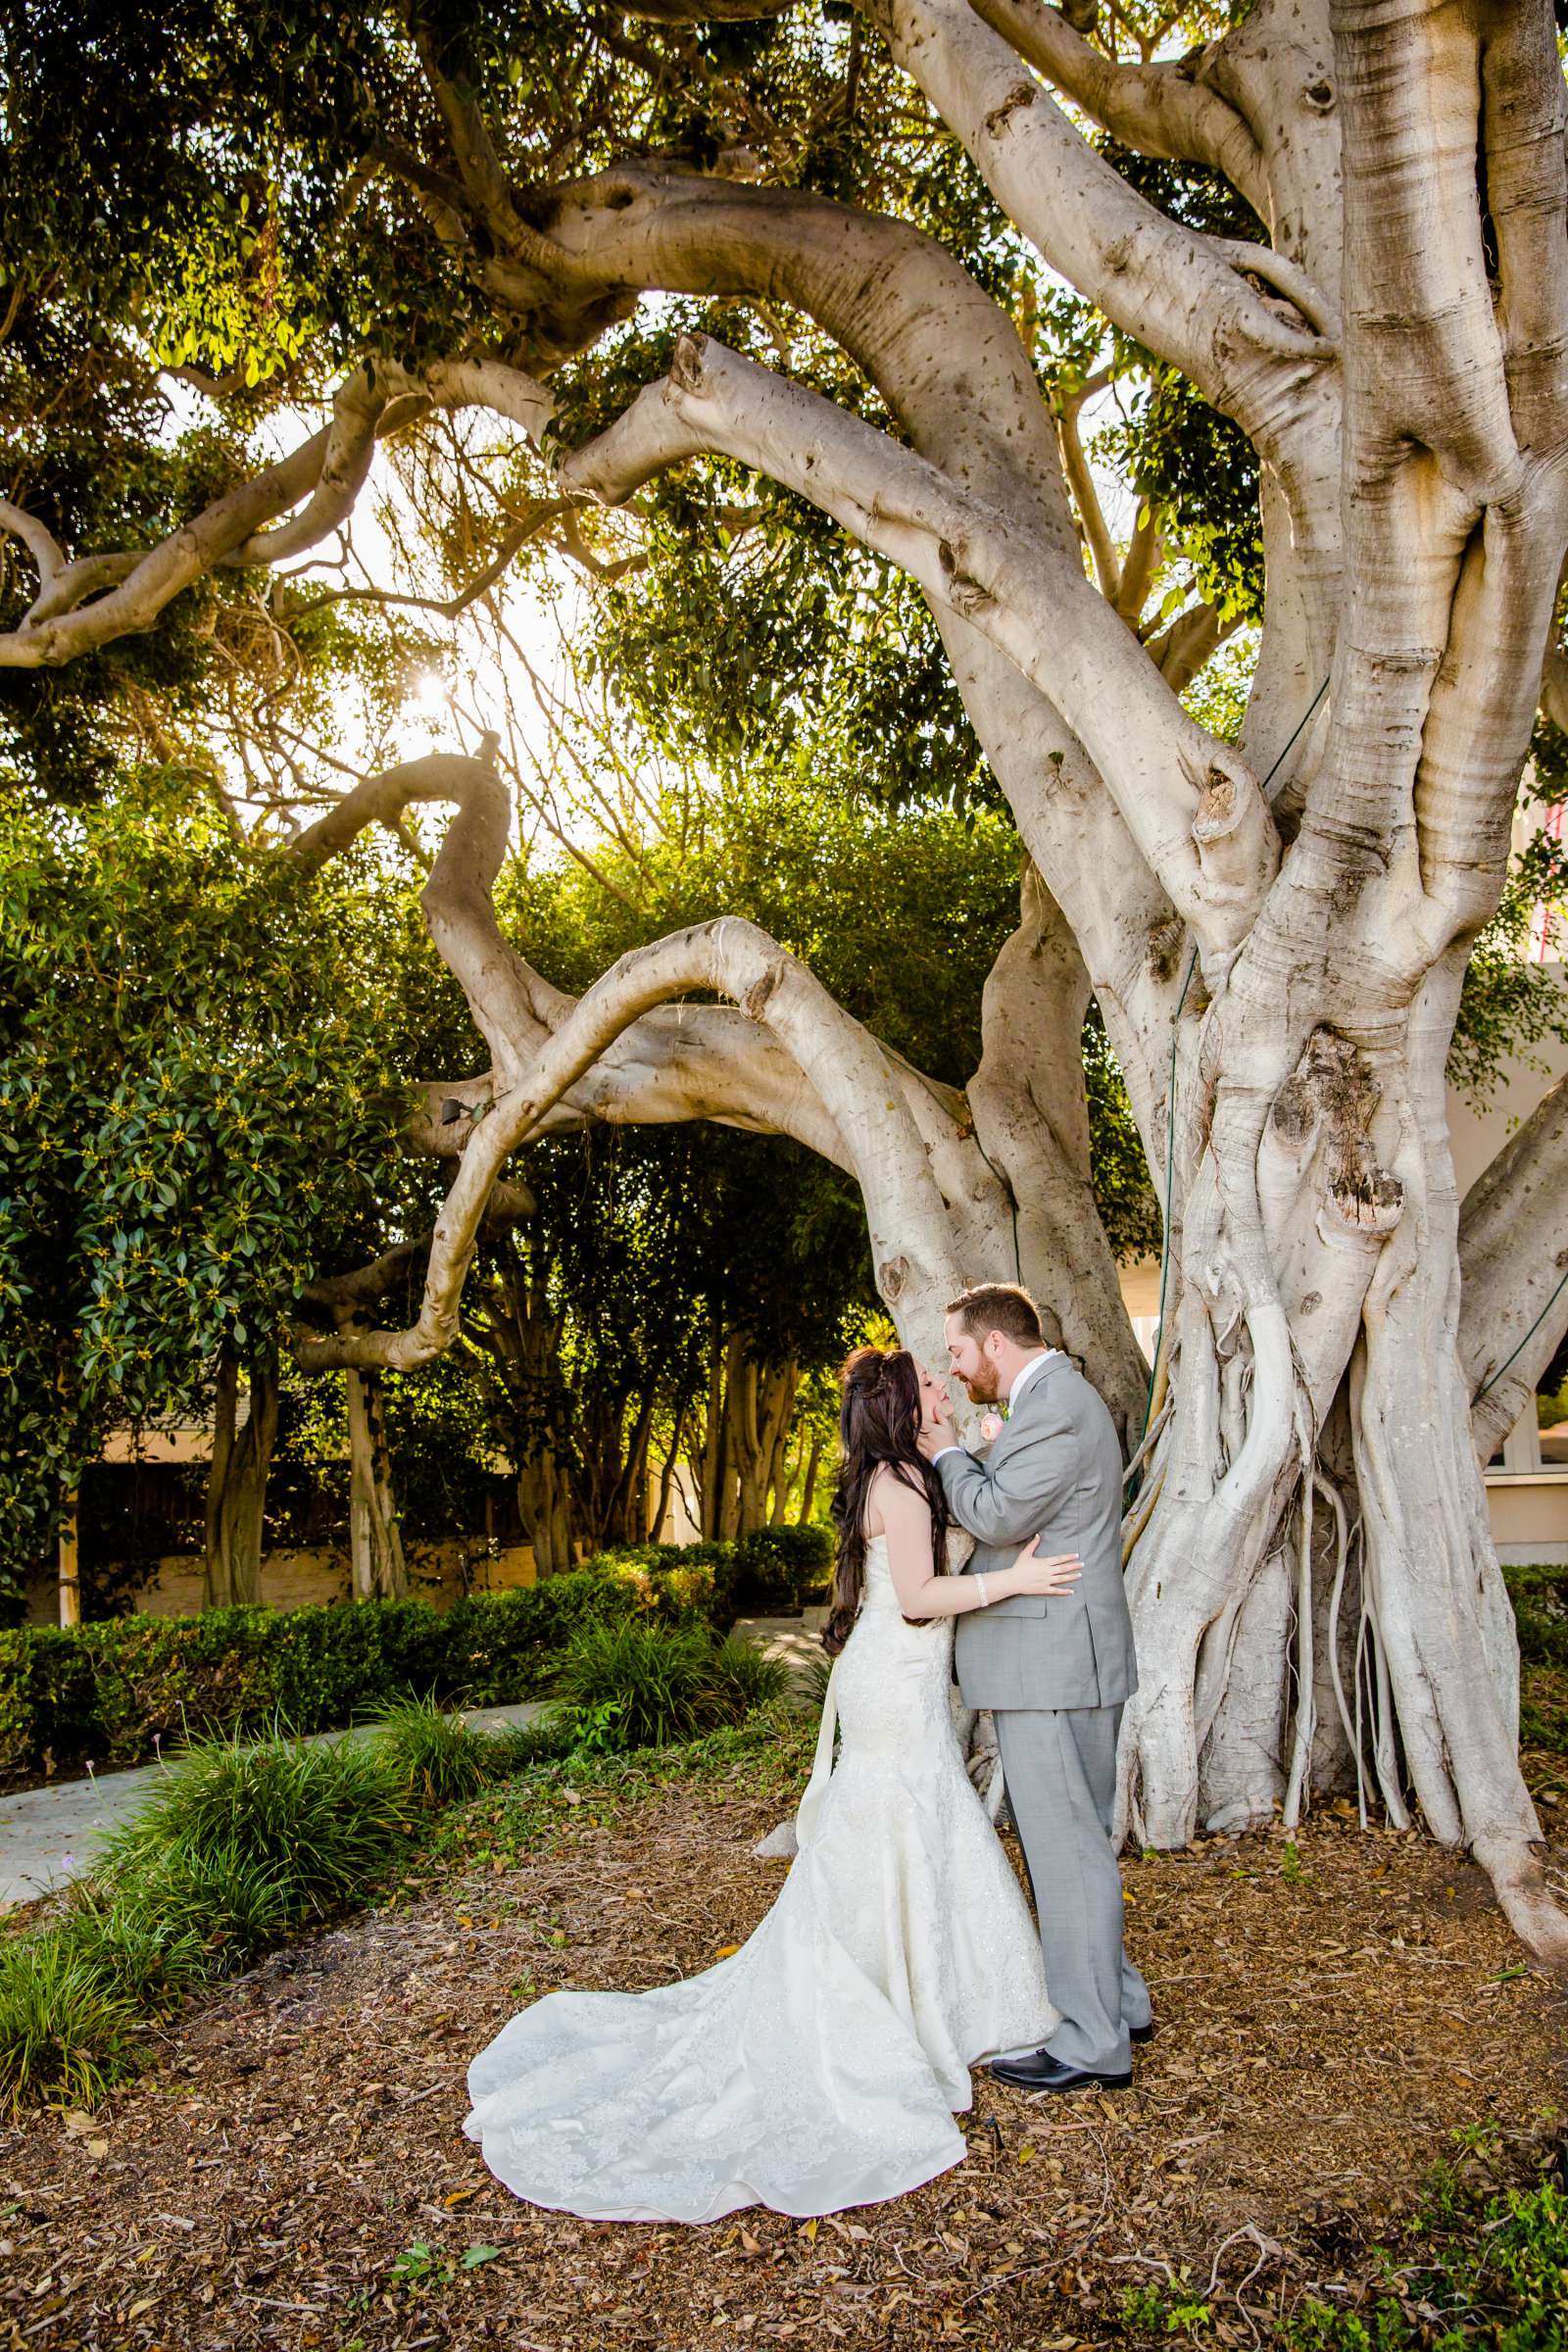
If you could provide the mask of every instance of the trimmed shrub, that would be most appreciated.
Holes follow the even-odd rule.
[[[58,1931],[0,1942],[0,2107],[13,2112],[27,2104],[54,2101],[84,2108],[92,2108],[126,2063],[133,2018],[129,2004],[108,1987],[92,1960]]]
[[[575,1570],[521,1590],[465,1597],[443,1614],[420,1599],[349,1603],[285,1611],[257,1607],[217,1610],[190,1617],[136,1616],[70,1629],[27,1627],[0,1633],[0,1786],[95,1765],[128,1765],[211,1733],[259,1735],[278,1723],[299,1734],[335,1728],[416,1692],[445,1703],[493,1704],[548,1694],[559,1656],[571,1635],[585,1626],[643,1621],[701,1630],[729,1626],[741,1610],[768,1613],[793,1609],[823,1584],[831,1557],[831,1537],[817,1528],[768,1527],[738,1544],[649,1544],[598,1555]]]
[[[830,1576],[834,1547],[832,1534],[818,1527],[782,1525],[763,1527],[741,1539],[735,1547],[735,1590],[738,1608],[760,1614],[794,1610],[804,1605],[809,1596],[825,1589]]]
[[[1522,1660],[1526,1663],[1568,1668],[1568,1565],[1539,1564],[1504,1568],[1503,1574],[1514,1609]]]
[[[298,1734],[338,1727],[397,1697],[420,1691],[445,1701],[490,1704],[545,1695],[560,1652],[570,1633],[584,1624],[646,1617],[672,1624],[706,1624],[722,1605],[715,1586],[729,1548],[704,1545],[602,1555],[575,1571],[525,1589],[466,1597],[442,1614],[422,1600],[371,1601],[279,1611],[262,1607],[217,1610],[190,1617],[138,1616],[71,1629],[24,1628],[0,1633],[0,1785],[81,1767],[138,1763],[184,1740],[219,1733],[259,1733],[279,1722]]]
[[[378,1744],[378,1757],[413,1801],[433,1809],[464,1800],[474,1794],[508,1763],[499,1742],[492,1737],[473,1732],[458,1714],[443,1712],[436,1699],[430,1697],[395,1699],[376,1711],[383,1729]]]
[[[275,1735],[254,1742],[220,1737],[197,1742],[139,1809],[107,1842],[105,1874],[111,1884],[159,1879],[170,1899],[210,1886],[217,1893],[233,1884],[234,1934],[261,1934],[270,1914],[256,1887],[276,1889],[284,1929],[326,1914],[382,1879],[406,1846],[410,1827],[407,1791],[377,1749],[355,1742],[304,1746]]]

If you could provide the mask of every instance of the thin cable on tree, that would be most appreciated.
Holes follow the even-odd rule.
[[[1542,1309],[1509,1355],[1475,1395],[1471,1405],[1478,1404],[1510,1367],[1548,1313],[1568,1283],[1568,1270],[1563,1275],[1546,1299]]]
[[[992,1160],[981,1139],[976,1125],[973,1129],[973,1139],[982,1156],[1004,1195],[1010,1209],[1016,1282],[1022,1287],[1021,1256],[1019,1243],[1017,1204],[1010,1182],[1004,1178]]]

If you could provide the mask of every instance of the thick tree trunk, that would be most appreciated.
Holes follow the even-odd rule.
[[[356,1599],[404,1597],[407,1591],[407,1569],[396,1508],[380,1381],[376,1375],[350,1368],[346,1375],[347,1417],[350,1443],[350,1551],[352,1591]]]
[[[1353,1783],[1402,1828],[1417,1812],[1441,1842],[1468,1845],[1487,1866],[1509,1916],[1538,1952],[1560,1960],[1568,1947],[1531,1849],[1541,1831],[1517,1768],[1518,1664],[1511,1613],[1492,1539],[1459,1348],[1458,1221],[1442,1077],[1457,992],[1457,965],[1419,987],[1395,1042],[1372,1020],[1359,1042],[1316,1031],[1293,1075],[1264,1090],[1272,1106],[1262,1138],[1240,1118],[1256,1181],[1257,1236],[1222,1205],[1229,1063],[1209,1034],[1210,1115],[1176,1242],[1182,1283],[1171,1380],[1173,1406],[1134,1512],[1130,1582],[1143,1684],[1128,1713],[1123,1767],[1126,1818],[1135,1835],[1159,1845],[1282,1815],[1293,1826],[1320,1789]],[[1247,1245],[1265,1242],[1261,1284]],[[1260,1074],[1255,1052],[1242,1061],[1250,1087]]]
[[[204,1606],[213,1607],[259,1603],[261,1596],[261,1569],[266,1493],[277,1433],[280,1386],[276,1360],[253,1360],[249,1367],[249,1410],[242,1425],[238,1416],[239,1369],[237,1358],[226,1348],[220,1355],[216,1384],[212,1460],[207,1489]]]
[[[523,1537],[533,1551],[536,1571],[541,1578],[565,1572],[574,1564],[570,1482],[553,1454],[547,1451],[530,1456],[516,1472],[515,1491]]]
[[[562,1316],[541,1288],[530,1282],[528,1268],[508,1236],[482,1294],[482,1309],[472,1320],[474,1349],[512,1431],[511,1448],[519,1521],[540,1577],[563,1573],[574,1564],[573,1485],[566,1449],[564,1377],[561,1356]]]
[[[786,1516],[788,1445],[801,1375],[796,1361],[765,1365],[753,1356],[744,1334],[733,1332],[712,1347],[702,1438],[690,1458],[702,1508],[703,1537],[733,1542]]]
[[[684,1400],[677,1407],[671,1428],[668,1448],[661,1468],[657,1496],[651,1508],[649,1533],[652,1538],[661,1540],[673,1495],[680,1454],[683,1419],[686,1408]]]
[[[62,1628],[75,1627],[81,1622],[79,1556],[79,1492],[74,1488],[65,1494],[63,1513],[57,1541],[57,1589],[58,1622]]]
[[[1478,1307],[1460,1333],[1458,1211],[1444,1127],[1443,1071],[1465,956],[1495,908],[1568,535],[1568,266],[1562,61],[1545,0],[1469,7],[1446,0],[1260,0],[1192,59],[1127,66],[1029,0],[876,0],[861,13],[1046,266],[1242,429],[1258,462],[1268,601],[1241,747],[1216,739],[1179,701],[1191,651],[1215,640],[1212,612],[1150,634],[1151,529],[1118,551],[1010,321],[943,247],[901,222],[803,193],[632,162],[532,197],[524,220],[477,105],[425,61],[451,155],[399,166],[496,306],[504,349],[575,354],[645,292],[788,303],[872,385],[895,430],[699,333],[675,341],[668,374],[556,467],[558,492],[622,506],[665,467],[708,455],[769,474],[918,583],[1038,875],[987,990],[984,1059],[963,1093],[914,1072],[833,1003],[807,968],[748,921],[707,922],[630,953],[574,1002],[530,969],[494,915],[511,813],[493,758],[427,760],[365,780],[297,844],[308,867],[417,799],[458,803],[423,906],[490,1052],[410,1327],[306,1344],[302,1361],[412,1366],[454,1343],[478,1225],[519,1143],[587,1120],[715,1118],[796,1136],[851,1172],[862,1190],[877,1288],[906,1345],[939,1361],[944,1300],[964,1282],[1015,1272],[1039,1290],[1052,1333],[1088,1361],[1130,1446],[1144,1444],[1145,1384],[1089,1191],[1074,1012],[1093,984],[1169,1215],[1167,1327],[1126,1549],[1144,1682],[1124,1723],[1123,1812],[1143,1837],[1179,1844],[1202,1819],[1291,1818],[1340,1775],[1477,1852],[1538,1953],[1568,1962],[1568,1932],[1541,1895],[1533,1816],[1513,1752],[1517,1665],[1477,1466],[1472,1398],[1509,1412],[1551,1332],[1567,1242],[1532,1155],[1553,1143],[1544,1120],[1470,1220]],[[142,628],[216,564],[290,561],[350,510],[386,405],[489,406],[538,433],[550,400],[465,319],[458,358],[348,377],[328,430],[150,549],[73,562],[34,515],[0,514],[38,567],[40,595],[0,659],[39,668]],[[717,1345],[699,1461],[704,1532],[730,1533],[766,1510],[770,1454],[740,1358]],[[1081,131],[1085,112],[1137,149],[1218,167],[1254,207],[1273,243],[1226,240],[1161,212]],[[1530,1246],[1563,1254],[1529,1287],[1510,1274],[1509,1201],[1531,1196]],[[497,1363],[521,1364],[524,1316],[500,1303]]]
[[[810,1524],[821,1458],[822,1441],[820,1430],[812,1430],[804,1467],[804,1476],[795,1523],[803,1526]]]
[[[593,1551],[643,1544],[649,1529],[648,1449],[656,1404],[656,1383],[651,1373],[646,1388],[634,1400],[592,1391],[577,1397],[573,1436],[578,1464],[569,1479],[572,1522],[576,1536]]]

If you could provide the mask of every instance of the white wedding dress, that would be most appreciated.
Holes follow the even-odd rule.
[[[970,2106],[969,2067],[985,2055],[1042,2044],[1058,2021],[1047,1997],[1039,1940],[1019,1886],[964,1768],[949,1706],[952,1619],[912,1626],[901,1617],[882,1537],[867,1543],[863,1606],[831,1679],[814,1773],[797,1818],[801,1850],[772,1908],[741,1950],[700,1976],[638,1994],[555,1991],[514,2017],[471,2065],[466,2127],[492,2172],[522,2199],[595,2220],[708,2222],[756,2202],[800,2218],[898,2196],[955,2165],[966,2151],[953,2114]],[[840,1760],[833,1766],[834,1710],[843,1733]]]

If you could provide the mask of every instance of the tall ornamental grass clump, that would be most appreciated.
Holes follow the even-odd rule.
[[[511,1748],[502,1738],[472,1731],[458,1713],[444,1712],[433,1695],[394,1699],[376,1710],[375,1720],[380,1727],[377,1756],[411,1800],[424,1807],[437,1808],[466,1800],[505,1770],[513,1768]]]
[[[90,1955],[62,1934],[11,1937],[0,1945],[0,2113],[10,2113],[48,2097],[81,2108],[93,2108],[127,2062],[135,2012],[95,1965]]]
[[[739,1723],[747,1714],[783,1700],[791,1680],[785,1664],[743,1637],[732,1635],[710,1651],[708,1678],[715,1723]]]
[[[275,1890],[285,1928],[299,1927],[368,1893],[406,1849],[411,1830],[408,1789],[378,1748],[355,1742],[303,1744],[274,1733],[252,1742],[221,1735],[195,1741],[136,1815],[112,1836],[106,1850],[106,1874],[122,1885],[147,1877],[168,1886],[193,1875],[249,1900],[251,1875]]]
[[[90,2108],[130,2061],[132,2030],[139,2020],[171,2014],[194,1987],[234,1972],[297,1931],[364,1897],[387,1876],[410,1843],[413,1810],[409,1776],[390,1755],[357,1744],[301,1745],[274,1734],[253,1743],[220,1736],[194,1742],[135,1815],[108,1840],[101,1869],[74,1891],[56,1923],[0,1943],[0,2103],[11,2108],[49,2099]]]
[[[782,1697],[787,1679],[785,1667],[734,1636],[720,1645],[699,1627],[668,1627],[633,1620],[586,1626],[567,1642],[555,1677],[557,1719],[577,1747],[612,1752],[680,1742],[740,1719],[755,1707]]]

